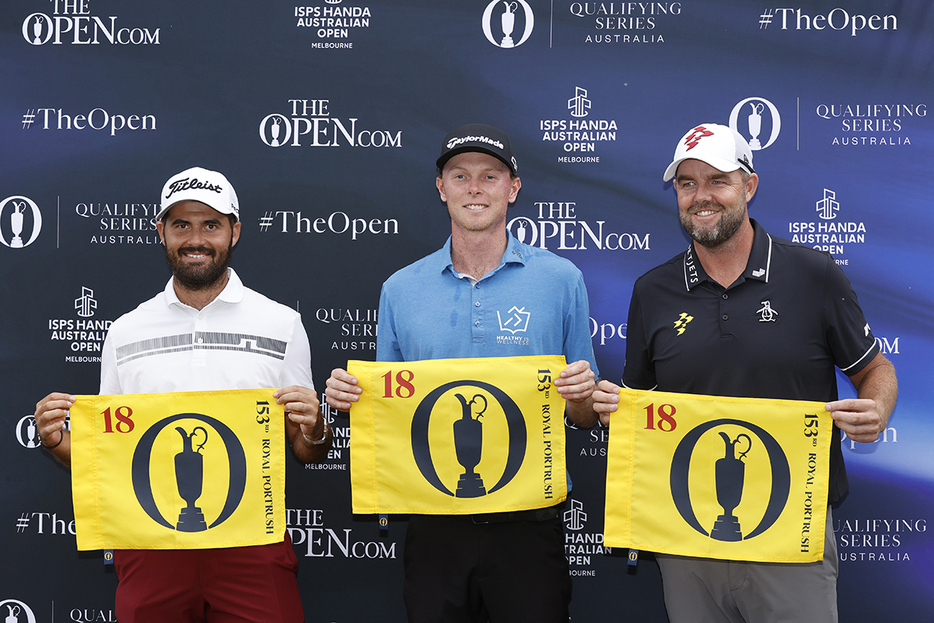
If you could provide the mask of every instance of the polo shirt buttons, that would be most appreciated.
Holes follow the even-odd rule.
[[[478,300],[476,303],[475,301],[475,306],[478,307],[480,307],[481,304]]]
[[[723,299],[725,300],[729,298],[729,295],[725,293],[722,296]]]
[[[480,326],[480,321],[478,320],[476,321],[475,322],[475,326]]]
[[[727,321],[729,318],[730,317],[726,314],[723,314],[722,316],[722,320]]]

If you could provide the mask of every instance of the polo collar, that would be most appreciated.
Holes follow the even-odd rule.
[[[214,305],[215,301],[220,301],[233,304],[238,303],[243,299],[244,287],[243,283],[233,269],[228,266],[228,281],[223,290],[219,294],[208,306]],[[184,307],[189,307],[179,300],[174,289],[174,277],[171,277],[166,285],[163,293],[165,302],[169,306],[176,305]]]
[[[754,234],[754,240],[743,276],[744,280],[755,280],[767,283],[769,279],[771,263],[772,247],[772,240],[770,236],[754,219],[750,219]],[[694,241],[683,255],[683,264],[685,284],[688,291],[703,282],[710,280],[696,256],[694,250]]]
[[[507,247],[498,266],[488,274],[493,275],[507,264],[513,263],[518,264],[525,265],[526,261],[526,254],[521,243],[507,229]],[[450,235],[441,250],[438,261],[437,269],[441,272],[448,270],[455,275],[459,274],[454,270],[451,254],[452,237]]]

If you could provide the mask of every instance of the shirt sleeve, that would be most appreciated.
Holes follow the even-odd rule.
[[[850,376],[857,373],[871,361],[881,349],[872,333],[859,304],[855,291],[842,269],[834,261],[828,254],[826,262],[826,282],[824,306],[827,339],[835,364],[846,374]]]
[[[589,361],[593,373],[599,378],[599,371],[595,359],[590,329],[589,299],[582,274],[578,273],[577,280],[572,292],[572,297],[565,321],[565,335],[564,354],[568,364],[583,360]]]
[[[101,378],[99,395],[118,395],[124,393],[121,388],[117,369],[115,349],[110,331],[108,332],[102,348],[101,363]]]

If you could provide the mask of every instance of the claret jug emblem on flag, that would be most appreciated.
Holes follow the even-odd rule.
[[[403,362],[348,362],[348,371],[357,378],[362,391],[351,415],[351,476],[354,513],[470,514],[535,509],[557,504],[567,497],[564,425],[564,401],[551,382],[567,365],[562,356],[458,359]]]

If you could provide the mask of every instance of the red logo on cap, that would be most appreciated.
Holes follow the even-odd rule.
[[[699,142],[701,138],[708,136],[712,136],[713,132],[708,131],[704,126],[697,126],[686,139],[684,143],[688,146],[686,151],[689,151],[695,147]]]

